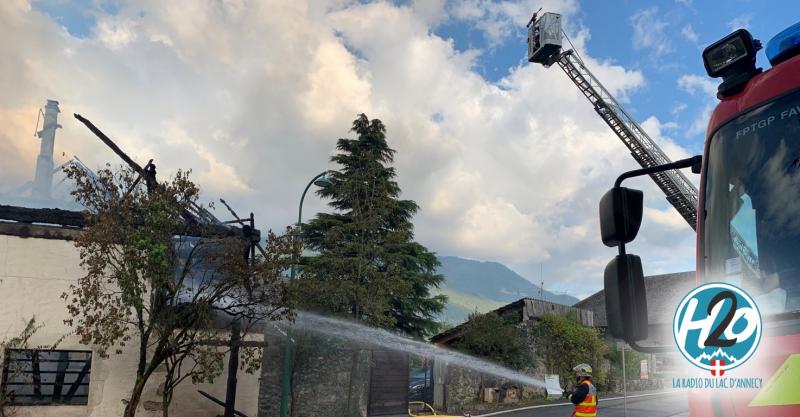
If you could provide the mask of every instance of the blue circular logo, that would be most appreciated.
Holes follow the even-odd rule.
[[[711,371],[712,375],[720,376],[726,371],[737,367],[749,359],[755,351],[760,341],[762,333],[762,321],[759,310],[751,297],[742,289],[726,283],[708,283],[694,289],[681,301],[675,313],[673,324],[673,333],[678,347],[685,358],[698,367]]]

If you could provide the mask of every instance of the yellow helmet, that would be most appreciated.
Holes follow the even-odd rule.
[[[585,377],[591,377],[592,371],[592,367],[588,364],[582,363],[573,368],[573,372],[574,370],[578,376]]]

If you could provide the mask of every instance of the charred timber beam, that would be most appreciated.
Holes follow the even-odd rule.
[[[106,135],[90,121],[78,114],[74,114],[74,117],[81,122],[125,162],[140,175],[145,176],[145,170],[133,160],[124,152]]]
[[[197,390],[198,392],[199,393],[208,399],[217,404],[221,406],[225,407],[226,403],[207,393],[201,390]],[[246,415],[236,410],[233,411],[234,415],[238,417],[247,417]]]
[[[87,224],[84,212],[45,208],[32,208],[4,205],[0,205],[0,221],[8,221],[27,224],[50,224],[70,228],[84,228]],[[242,235],[242,230],[234,227],[219,225],[200,224],[195,221],[186,224],[173,232],[177,235],[182,235],[200,237],[233,237]]]
[[[260,231],[241,222],[242,229],[235,229],[216,224],[204,224],[201,212],[198,217],[187,209],[182,216],[186,224],[185,229],[189,231],[180,233],[195,236],[207,236],[210,234],[214,236],[230,236],[238,234],[251,241],[251,245],[261,248],[258,242],[260,239]],[[158,184],[156,180],[156,168],[151,159],[145,167],[142,167],[123,151],[104,133],[90,121],[75,112],[74,117],[82,123],[137,173],[139,174],[134,185],[135,187],[141,178],[145,179],[146,186],[148,191],[152,191]],[[252,252],[252,249],[247,252]]]
[[[43,208],[30,208],[4,205],[0,205],[0,219],[14,221],[22,223],[33,223],[50,224],[73,227],[84,227],[86,223],[83,213],[76,211],[71,211],[59,209]]]
[[[24,238],[30,238],[64,240],[68,241],[76,239],[81,234],[81,229],[77,228],[69,228],[60,226],[46,225],[39,225],[24,223],[6,222],[0,221],[0,235],[14,236]]]

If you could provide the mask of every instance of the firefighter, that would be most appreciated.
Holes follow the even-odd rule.
[[[578,417],[597,417],[597,394],[596,389],[591,380],[592,369],[590,365],[583,363],[576,366],[573,370],[575,372],[578,385],[574,393],[569,396],[570,401],[575,405],[575,411],[573,416]]]
[[[532,37],[533,41],[533,51],[537,50],[540,46],[539,35],[539,26],[536,22],[537,17],[539,12],[542,8],[540,7],[537,11],[533,12],[532,16],[526,27],[530,27],[531,25],[535,25],[533,29]],[[529,36],[528,41],[529,45],[532,41]]]
[[[533,12],[532,16],[527,25],[526,26],[526,27],[530,27],[536,21],[538,13],[542,8],[540,7],[537,11]]]

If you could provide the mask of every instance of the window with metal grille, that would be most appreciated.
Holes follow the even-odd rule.
[[[2,380],[2,393],[5,397],[6,403],[10,405],[87,405],[88,397],[92,355],[90,351],[14,349],[6,349],[4,358]]]

